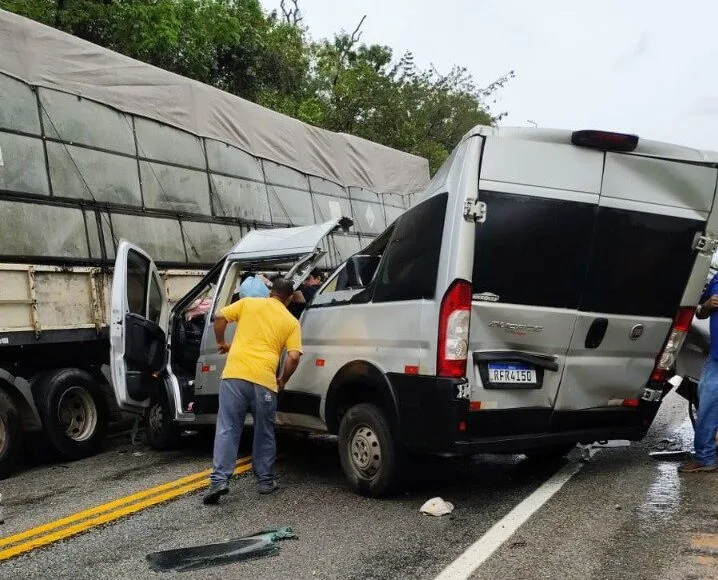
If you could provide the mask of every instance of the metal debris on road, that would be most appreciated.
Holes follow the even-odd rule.
[[[665,459],[668,458],[681,458],[689,452],[683,448],[682,442],[672,439],[664,438],[655,445],[651,450],[648,455],[653,458]]]
[[[138,415],[134,417],[133,423],[130,434],[130,439],[133,446],[143,443],[143,438],[139,437],[140,427],[140,416]]]
[[[602,441],[594,443],[592,447],[599,448],[613,448],[630,447],[631,442],[627,440],[609,440],[607,441]]]
[[[255,558],[278,554],[279,550],[278,541],[286,539],[298,539],[290,527],[283,527],[278,529],[261,532],[252,535],[218,543],[163,551],[151,553],[146,556],[150,568],[154,571],[178,571],[193,570]]]
[[[426,515],[430,515],[438,517],[449,514],[454,511],[454,505],[451,503],[444,500],[440,497],[434,497],[423,504],[420,509],[420,512]]]

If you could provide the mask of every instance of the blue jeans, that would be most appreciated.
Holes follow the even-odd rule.
[[[271,485],[274,480],[274,469],[276,450],[274,427],[275,423],[278,394],[265,387],[248,381],[237,379],[224,379],[221,384],[219,395],[219,408],[216,425],[213,460],[213,469],[210,478],[213,483],[228,482],[236,466],[239,444],[247,412],[252,414],[254,425],[254,435],[252,453],[252,465],[261,487]]]
[[[709,357],[702,372],[698,389],[698,395],[699,401],[694,444],[696,460],[705,465],[713,465],[716,461],[716,434],[718,430],[718,360]]]

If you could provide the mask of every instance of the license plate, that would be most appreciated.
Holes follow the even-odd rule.
[[[525,365],[506,363],[492,363],[488,365],[489,382],[497,384],[537,384],[536,370]]]

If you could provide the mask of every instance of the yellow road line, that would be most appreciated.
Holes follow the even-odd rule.
[[[8,559],[42,546],[76,535],[99,525],[111,522],[123,517],[208,486],[209,484],[208,476],[211,470],[205,471],[179,479],[84,511],[3,539],[0,547],[17,544],[0,552],[0,561]],[[234,472],[235,476],[251,469],[250,458],[242,458]],[[40,537],[18,544],[22,540],[40,535]],[[53,533],[44,533],[61,528],[63,528]],[[78,521],[75,525],[63,527]]]

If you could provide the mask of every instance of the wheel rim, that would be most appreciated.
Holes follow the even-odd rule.
[[[8,432],[6,422],[4,419],[0,417],[0,457],[5,453],[8,439]]]
[[[97,426],[98,418],[97,408],[91,395],[85,388],[74,386],[65,391],[61,397],[58,406],[58,417],[66,436],[74,441],[81,442],[90,439],[94,434]]]
[[[162,406],[158,403],[150,407],[149,412],[148,418],[149,426],[152,432],[157,433],[161,431],[163,427],[164,420]]]
[[[349,448],[349,455],[351,459],[353,467],[362,475],[370,478],[375,476],[381,467],[381,449],[378,437],[373,429],[366,425],[361,425],[356,427],[353,431],[348,444]]]

